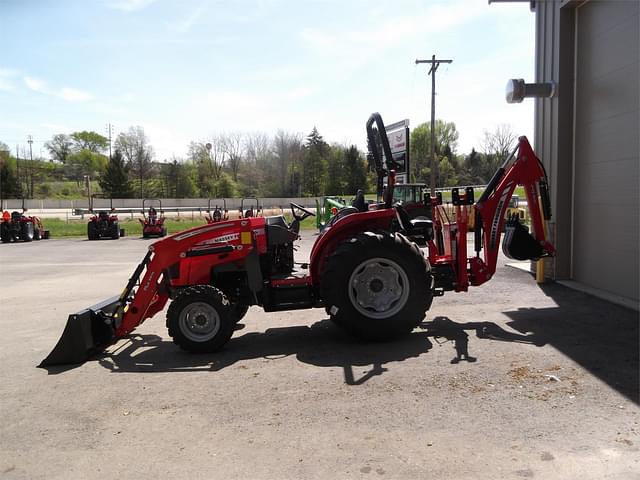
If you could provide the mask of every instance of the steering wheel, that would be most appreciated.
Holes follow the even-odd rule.
[[[292,202],[290,204],[293,217],[300,222],[310,216],[316,216],[316,214],[305,208],[299,205]],[[297,215],[296,210],[300,210],[300,211],[304,212],[304,215]]]

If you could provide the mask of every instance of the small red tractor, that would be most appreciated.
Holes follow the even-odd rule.
[[[49,239],[49,231],[45,230],[39,217],[25,215],[27,210],[23,207],[23,212],[15,211],[11,212],[5,211],[2,213],[2,217],[0,221],[0,240],[4,243],[8,243],[21,241],[26,242],[30,242],[34,240]]]
[[[119,227],[118,218],[113,209],[109,212],[101,210],[91,216],[87,224],[87,230],[88,240],[98,240],[104,238],[119,239],[121,233]]]
[[[142,225],[143,231],[143,238],[158,237],[163,237],[167,235],[167,230],[164,224],[165,219],[161,200],[143,199],[142,212],[143,218],[139,220]],[[145,204],[149,202],[154,202],[155,200],[159,205],[159,216],[157,211],[153,206],[149,206],[146,216],[145,214]]]
[[[262,215],[262,210],[260,206],[259,199],[256,197],[250,197],[241,199],[240,214],[240,218],[247,218],[254,217]],[[253,205],[255,201],[255,209]],[[246,209],[244,208],[246,203]]]
[[[229,215],[228,210],[226,206],[226,199],[223,199],[223,206],[221,209],[217,204],[212,211],[211,206],[211,198],[208,201],[207,215],[206,213],[205,218],[207,224],[210,224],[229,220]]]
[[[545,170],[525,137],[520,137],[517,147],[500,167],[475,205],[476,222],[474,255],[469,258],[467,248],[467,226],[469,207],[474,204],[473,188],[453,189],[452,199],[457,214],[453,223],[439,216],[440,204],[437,197],[431,198],[433,219],[411,219],[401,205],[392,204],[395,173],[388,169],[385,159],[393,158],[380,114],[374,113],[366,123],[368,141],[379,179],[388,176],[390,181],[380,208],[363,212],[337,213],[316,238],[308,264],[297,264],[294,259],[294,243],[299,237],[300,222],[314,213],[298,205],[291,203],[292,222],[288,225],[284,216],[251,217],[203,225],[170,236],[154,243],[134,272],[121,294],[69,316],[65,329],[58,343],[40,366],[81,363],[94,354],[128,335],[143,322],[159,313],[170,300],[166,320],[169,335],[177,345],[190,352],[213,352],[225,346],[249,306],[257,305],[267,312],[315,308],[323,308],[334,323],[354,335],[367,339],[387,339],[410,332],[422,322],[434,298],[448,291],[463,292],[487,282],[495,273],[501,235],[505,231],[503,250],[508,256],[519,259],[536,259],[554,254],[554,247],[547,241],[544,225],[550,214]],[[505,214],[509,199],[517,185],[524,185],[532,218],[530,234],[515,217],[507,220]],[[420,250],[413,238],[425,239],[428,247]]]

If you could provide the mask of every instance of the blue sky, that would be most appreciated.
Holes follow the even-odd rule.
[[[452,58],[452,65],[441,65],[437,73],[436,117],[455,122],[460,134],[459,153],[479,146],[483,132],[503,123],[511,124],[515,133],[532,136],[533,102],[509,105],[504,100],[504,88],[508,78],[534,79],[534,16],[526,2],[488,4],[486,0],[304,1],[273,0],[235,1],[172,1],[166,0],[40,1],[0,0],[0,139],[15,149],[16,144],[26,145],[26,135],[33,135],[36,156],[51,135],[89,129],[105,134],[105,123],[115,124],[116,133],[136,124],[145,128],[159,160],[185,155],[187,142],[203,140],[216,133],[236,131],[263,131],[270,134],[281,129],[307,134],[315,124],[327,141],[365,145],[364,123],[372,111],[379,111],[387,124],[409,117],[412,127],[430,119],[430,82],[427,65],[414,65],[415,58]]]

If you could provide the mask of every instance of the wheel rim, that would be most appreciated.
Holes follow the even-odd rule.
[[[396,314],[404,307],[408,299],[410,290],[408,277],[403,268],[394,261],[384,258],[372,258],[364,261],[357,266],[352,273],[349,280],[349,297],[352,305],[359,313],[370,318],[377,319],[387,318]]]
[[[220,316],[214,307],[207,303],[203,302],[194,302],[185,307],[181,312],[179,318],[179,323],[180,329],[186,338],[195,342],[205,342],[215,337],[219,331],[221,326]]]

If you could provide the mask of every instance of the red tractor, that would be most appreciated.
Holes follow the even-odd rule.
[[[158,237],[163,237],[167,235],[167,230],[164,224],[165,219],[163,210],[161,200],[156,200],[143,199],[143,206],[142,210],[143,218],[139,220],[142,225],[143,231],[143,238]],[[158,216],[158,211],[152,206],[149,207],[146,216],[145,213],[145,203],[154,201],[158,201],[160,211]]]
[[[206,213],[205,218],[207,224],[217,223],[223,221],[227,221],[229,218],[229,214],[228,210],[226,206],[226,199],[223,199],[223,206],[221,209],[217,204],[212,211],[211,206],[211,198],[208,201],[207,215]]]
[[[0,223],[0,238],[3,243],[8,243],[21,241],[26,242],[30,242],[34,240],[49,239],[49,231],[45,230],[39,217],[25,215],[26,209],[23,208],[23,212],[15,211],[11,213],[4,211]]]
[[[87,224],[87,230],[88,240],[98,240],[104,238],[115,239],[119,239],[122,233],[121,229],[119,227],[118,217],[113,207],[109,212],[102,210],[92,215]]]
[[[240,218],[248,218],[258,216],[262,216],[262,210],[260,206],[259,199],[256,197],[249,197],[247,198],[242,198],[240,208]],[[245,207],[245,202],[246,204],[246,210]],[[254,202],[255,204],[255,209],[254,206]]]
[[[520,137],[518,146],[496,173],[476,205],[475,256],[467,257],[467,214],[474,201],[472,188],[452,191],[458,221],[451,223],[440,217],[438,201],[433,197],[433,219],[411,219],[401,206],[392,204],[395,173],[388,170],[383,158],[392,158],[382,119],[378,113],[371,115],[366,125],[369,147],[380,179],[387,175],[390,180],[380,209],[335,215],[318,236],[312,250],[309,265],[295,263],[293,243],[297,240],[301,221],[314,213],[291,203],[292,221],[289,225],[283,216],[252,217],[198,226],[155,242],[135,271],[121,294],[69,316],[63,335],[41,366],[84,362],[91,355],[129,334],[144,321],[156,315],[170,301],[166,321],[169,334],[177,345],[191,352],[213,352],[224,346],[250,305],[258,305],[267,312],[323,307],[334,323],[357,336],[368,339],[386,339],[410,332],[422,322],[433,298],[447,291],[460,292],[488,281],[495,272],[501,234],[506,230],[504,252],[512,257],[535,259],[554,254],[554,247],[546,240],[544,222],[550,215],[545,171],[525,137]],[[509,219],[505,229],[505,214],[509,198],[518,184],[524,185],[532,216],[532,235],[514,218]],[[423,252],[413,240],[417,237],[427,240],[428,247]]]

